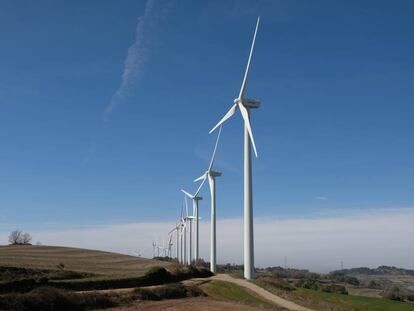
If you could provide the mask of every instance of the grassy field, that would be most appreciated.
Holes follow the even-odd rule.
[[[296,293],[306,297],[315,302],[322,301],[330,303],[341,307],[342,308],[337,310],[369,311],[414,311],[414,304],[403,302],[389,300],[380,298],[364,297],[360,296],[346,295],[331,293],[326,293],[324,292],[306,289],[298,289]],[[313,302],[313,307],[317,307],[317,304]],[[312,303],[309,305],[312,306]]]
[[[202,285],[201,288],[209,297],[219,300],[240,302],[263,307],[271,308],[275,310],[279,310],[274,304],[268,301],[251,291],[231,283],[222,281],[215,280]]]
[[[0,246],[0,266],[56,270],[59,264],[64,264],[66,270],[81,272],[91,273],[108,277],[135,277],[144,275],[152,266],[159,266],[168,267],[169,263],[131,256],[107,252],[74,248],[49,246]]]

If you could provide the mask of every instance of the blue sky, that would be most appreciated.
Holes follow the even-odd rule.
[[[181,186],[193,192],[195,186],[191,181],[206,169],[215,138],[207,132],[228,109],[238,94],[257,15],[262,17],[246,95],[262,100],[262,107],[252,114],[253,129],[260,158],[254,160],[254,214],[261,218],[310,217],[333,212],[412,207],[414,196],[414,107],[414,42],[412,38],[414,2],[410,1],[183,1],[148,0],[140,1],[2,1],[0,5],[0,145],[0,222],[5,230],[17,227],[29,230],[134,222],[175,221],[182,201]],[[219,218],[242,217],[242,122],[239,114],[224,126],[217,156],[217,168],[224,173],[217,181]],[[202,217],[208,218],[208,199],[202,205]]]

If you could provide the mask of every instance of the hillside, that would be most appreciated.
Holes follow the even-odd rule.
[[[360,274],[369,275],[409,275],[413,276],[414,274],[414,270],[399,268],[392,266],[380,266],[377,268],[373,268],[375,269],[365,267],[346,269],[334,271],[335,272],[350,275]]]
[[[18,245],[14,246],[0,246],[0,266],[9,267],[16,267],[36,269],[41,269],[56,270],[59,264],[64,264],[65,270],[90,273],[108,276],[122,276],[129,277],[142,275],[149,269],[154,266],[162,266],[167,267],[170,263],[137,257],[108,252],[74,248],[50,246],[25,246]]]

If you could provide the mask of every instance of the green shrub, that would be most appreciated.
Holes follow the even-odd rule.
[[[297,287],[301,287],[307,289],[318,290],[320,286],[320,282],[315,279],[301,279],[295,284]]]
[[[295,287],[288,282],[280,278],[276,277],[263,276],[259,276],[256,280],[255,282],[259,285],[270,290],[274,289],[278,289],[288,291],[292,291],[296,289]]]
[[[331,285],[324,285],[320,286],[321,291],[331,293],[336,293],[341,294],[348,295],[348,293],[345,287],[341,285],[329,284]]]

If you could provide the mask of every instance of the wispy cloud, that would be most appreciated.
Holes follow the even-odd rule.
[[[314,197],[315,200],[320,201],[327,201],[328,199],[328,197],[322,196],[318,196]]]
[[[413,268],[414,249],[406,246],[412,244],[412,236],[414,236],[414,208],[384,209],[348,213],[344,212],[339,215],[320,216],[309,218],[269,219],[255,219],[255,257],[257,266],[283,265],[285,256],[287,256],[289,266],[306,268],[323,272],[339,268],[341,259],[346,267],[367,266],[371,267],[385,264]],[[151,256],[151,241],[167,238],[167,232],[176,224],[167,222],[143,223],[120,224],[86,228],[82,229],[38,231],[31,232],[35,240],[47,245],[63,245],[114,251],[128,254],[139,251],[143,256]],[[217,224],[218,262],[223,263],[229,262],[242,263],[243,253],[243,219],[220,219]],[[200,250],[202,257],[209,259],[209,223],[203,220],[200,225]],[[0,242],[6,242],[7,232],[2,232]]]
[[[148,60],[155,41],[154,38],[154,31],[159,23],[168,5],[158,0],[147,0],[145,7],[144,14],[138,18],[135,35],[135,39],[132,45],[129,47],[126,58],[124,62],[124,66],[121,83],[119,87],[112,97],[110,102],[105,109],[103,115],[104,121],[108,120],[109,116],[116,107],[130,95],[132,91],[137,85],[138,81],[142,75],[144,67]]]

